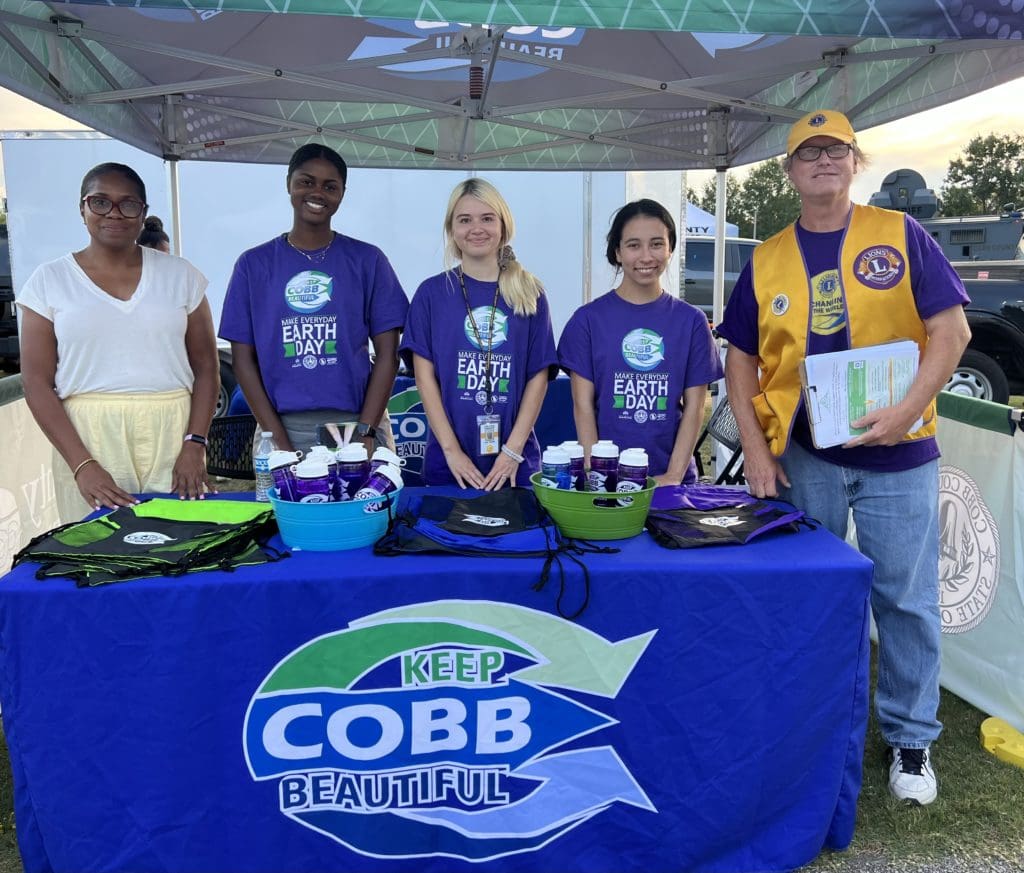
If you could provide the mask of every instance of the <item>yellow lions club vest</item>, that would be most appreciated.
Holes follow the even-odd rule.
[[[799,364],[807,352],[811,316],[812,288],[793,224],[755,248],[752,260],[752,279],[758,310],[760,387],[762,393],[753,398],[754,408],[773,454],[780,457],[787,448],[800,397]],[[855,204],[840,246],[839,275],[846,316],[845,331],[850,349],[901,339],[915,339],[923,355],[928,337],[915,305],[909,272],[904,214],[889,210]],[[934,399],[923,416],[925,426],[903,438],[910,441],[935,435],[935,403]]]

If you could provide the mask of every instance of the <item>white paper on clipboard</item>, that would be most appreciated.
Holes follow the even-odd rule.
[[[800,375],[813,442],[819,449],[843,444],[864,430],[853,428],[849,424],[875,409],[893,406],[902,400],[916,376],[919,360],[918,345],[909,339],[832,353],[806,356],[800,366]],[[920,419],[911,430],[924,426]]]

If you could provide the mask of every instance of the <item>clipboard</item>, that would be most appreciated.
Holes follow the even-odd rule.
[[[876,409],[896,405],[903,399],[916,377],[920,354],[916,341],[898,340],[882,344],[835,352],[807,356],[800,362],[799,371],[804,401],[814,445],[820,449],[841,445],[866,430],[851,427],[849,423]],[[910,430],[915,430],[924,425],[920,418]]]

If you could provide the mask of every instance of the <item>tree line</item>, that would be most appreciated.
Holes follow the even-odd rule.
[[[939,216],[998,214],[1010,207],[1024,209],[1024,136],[1011,134],[988,134],[974,137],[949,164],[939,192]],[[726,174],[727,220],[737,225],[739,236],[766,239],[795,220],[799,214],[799,198],[788,180],[779,158],[756,164],[742,181],[733,173]],[[699,192],[689,188],[687,198],[712,213],[716,210],[716,182],[711,178]]]

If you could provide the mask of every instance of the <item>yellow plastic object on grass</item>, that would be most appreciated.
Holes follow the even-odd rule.
[[[983,748],[1002,761],[1024,768],[1024,735],[1012,727],[1002,719],[991,717],[983,721],[980,728],[980,735]]]

